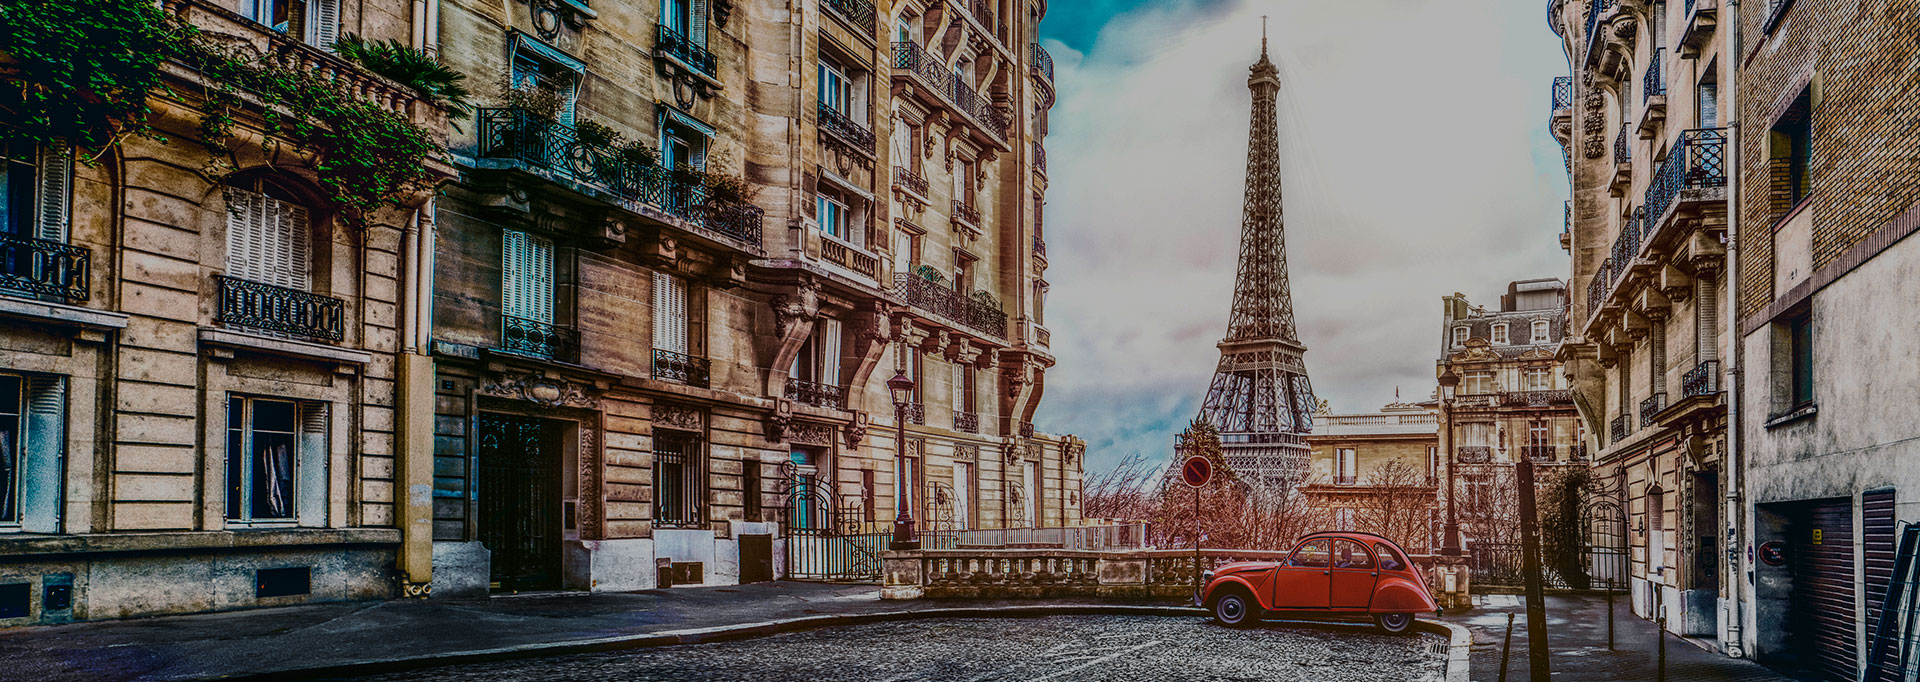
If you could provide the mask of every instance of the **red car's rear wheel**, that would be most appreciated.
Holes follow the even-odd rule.
[[[1414,619],[1413,614],[1403,613],[1375,614],[1374,619],[1377,627],[1383,631],[1392,634],[1400,634],[1408,631]]]
[[[1213,601],[1212,614],[1217,623],[1230,627],[1247,627],[1259,621],[1261,608],[1243,588],[1229,588]]]

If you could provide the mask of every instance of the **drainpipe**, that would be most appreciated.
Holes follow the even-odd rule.
[[[1746,657],[1744,638],[1748,587],[1743,548],[1748,542],[1749,523],[1745,507],[1745,481],[1741,443],[1743,411],[1742,371],[1744,340],[1739,321],[1738,294],[1741,284],[1739,226],[1740,167],[1742,134],[1738,116],[1739,97],[1738,80],[1741,50],[1739,40],[1739,0],[1727,0],[1725,11],[1726,40],[1731,49],[1724,79],[1729,102],[1726,111],[1728,153],[1724,155],[1727,161],[1727,270],[1726,301],[1723,307],[1731,348],[1725,359],[1728,418],[1727,454],[1725,463],[1729,484],[1726,488],[1727,517],[1732,523],[1726,549],[1731,582],[1729,592],[1731,612],[1727,630],[1726,654],[1735,658]]]

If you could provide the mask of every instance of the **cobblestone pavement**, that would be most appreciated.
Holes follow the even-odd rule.
[[[1199,618],[1110,616],[1052,616],[1035,618],[908,621],[810,630],[739,641],[451,666],[359,679],[383,682],[439,680],[485,681],[494,680],[751,680],[755,682],[857,680],[878,682],[1020,680],[1042,681],[1303,680],[1314,682],[1438,681],[1443,677],[1445,640],[1437,635],[1388,636],[1363,626],[1271,624],[1248,630],[1229,630]]]

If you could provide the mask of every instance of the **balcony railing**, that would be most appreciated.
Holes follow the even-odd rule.
[[[996,21],[991,0],[972,0],[967,3],[974,17],[983,26],[993,33],[996,39],[1005,42],[1008,31],[1005,23]]]
[[[1598,267],[1589,281],[1586,300],[1587,310],[1589,318],[1593,317],[1603,305],[1608,292],[1611,275],[1611,261],[1603,261]]]
[[[1589,458],[1589,447],[1584,443],[1577,443],[1569,446],[1569,459],[1575,461],[1581,461]]]
[[[1649,220],[1659,221],[1667,209],[1682,190],[1726,186],[1725,161],[1726,131],[1722,128],[1684,130],[1679,140],[1649,184],[1644,203]]]
[[[1036,140],[1033,144],[1033,149],[1034,167],[1042,173],[1047,173],[1047,162],[1046,151],[1043,145]]]
[[[1610,430],[1611,442],[1616,443],[1626,439],[1630,433],[1629,422],[1628,416],[1623,414],[1618,416],[1611,421]]]
[[[576,330],[504,314],[502,320],[501,349],[512,353],[567,362],[577,362],[579,350],[579,334]]]
[[[1628,135],[1628,126],[1624,121],[1613,145],[1613,160],[1616,165],[1630,163],[1631,159],[1631,146]]]
[[[1599,18],[1605,13],[1613,9],[1618,4],[1618,0],[1590,0],[1584,37],[1587,42],[1587,49],[1589,54],[1598,44],[1596,30]]]
[[[1036,431],[1035,425],[1029,421],[1021,421],[1018,425],[1018,432],[1021,437],[1027,438],[1031,438],[1035,435]]]
[[[243,49],[262,56],[274,66],[328,83],[341,91],[355,93],[357,98],[405,117],[415,111],[413,105],[422,98],[416,90],[369,72],[326,50],[307,43],[296,36],[273,30],[226,8],[231,3],[202,0],[161,0],[162,8],[205,34],[219,35],[226,49]]]
[[[977,209],[968,203],[955,199],[952,203],[952,218],[956,221],[976,226],[980,225],[980,215]]]
[[[652,374],[655,379],[675,382],[698,387],[708,387],[710,380],[710,365],[709,360],[662,349],[654,349]]]
[[[786,399],[818,407],[841,409],[844,404],[844,390],[837,386],[789,377],[785,385],[784,395]]]
[[[1456,449],[1458,462],[1465,464],[1484,464],[1490,462],[1492,449],[1488,446],[1461,446]]]
[[[1720,363],[1716,360],[1709,360],[1700,363],[1694,368],[1685,373],[1681,380],[1682,392],[1684,397],[1712,396],[1719,393]]]
[[[817,107],[820,130],[837,138],[847,144],[870,154],[875,147],[875,137],[872,131],[825,102],[819,102]]]
[[[957,410],[953,412],[953,421],[954,429],[958,431],[970,433],[979,433],[979,415],[973,412],[959,411]]]
[[[893,43],[894,59],[892,67],[909,71],[931,89],[939,93],[958,110],[971,118],[997,139],[1005,140],[1007,136],[1008,120],[1007,116],[949,71],[943,61],[929,54],[919,44],[903,41]]]
[[[1654,96],[1665,96],[1666,88],[1662,73],[1662,63],[1664,55],[1664,48],[1656,48],[1643,77],[1642,88],[1642,99],[1644,104]]]
[[[1037,234],[1033,236],[1033,250],[1035,254],[1045,258],[1047,253],[1046,243],[1040,235]]]
[[[1572,107],[1572,77],[1557,77],[1553,80],[1551,101],[1553,110],[1568,109]]]
[[[901,166],[894,166],[894,178],[895,184],[899,185],[919,196],[924,197],[929,193],[929,183],[924,177],[908,168]]]
[[[1031,48],[1031,56],[1033,69],[1040,73],[1049,82],[1054,81],[1054,65],[1053,60],[1049,53],[1038,43],[1032,43]]]
[[[923,403],[914,403],[906,405],[903,409],[904,415],[909,423],[920,425],[925,425],[925,408]]]
[[[340,342],[344,336],[344,300],[291,288],[267,284],[215,274],[219,291],[217,303],[217,320],[226,325]]]
[[[666,25],[662,24],[658,27],[656,49],[661,53],[669,56],[707,76],[717,78],[717,62],[714,55],[703,46],[694,44],[690,39]]]
[[[823,235],[822,244],[822,256],[826,261],[853,271],[868,278],[875,278],[879,270],[879,257],[830,236]]]
[[[1524,445],[1520,448],[1521,456],[1532,462],[1552,462],[1557,461],[1557,447],[1552,445]]]
[[[706,185],[681,178],[652,159],[634,159],[620,150],[581,141],[575,129],[515,108],[486,108],[480,110],[479,157],[513,159],[546,172],[637,203],[653,206],[677,217],[702,226],[756,250],[760,247],[764,212],[753,204],[716,197]]]
[[[1655,421],[1655,416],[1667,407],[1667,393],[1659,392],[1651,395],[1640,403],[1639,408],[1640,422],[1642,429],[1652,426]]]
[[[1334,475],[1332,484],[1340,486],[1351,486],[1357,484],[1357,476],[1353,475]]]
[[[1502,404],[1506,406],[1547,407],[1554,405],[1568,405],[1573,403],[1573,392],[1569,390],[1528,390],[1502,393]]]
[[[964,295],[942,284],[914,274],[896,273],[894,280],[896,294],[906,299],[909,305],[940,315],[990,337],[1001,339],[1006,338],[1007,318],[1003,311],[976,298]]]
[[[90,296],[91,251],[86,248],[48,240],[4,234],[0,234],[0,290],[5,290],[62,297],[70,301],[87,301]]]
[[[873,34],[877,27],[876,20],[876,12],[873,5],[865,0],[826,0],[822,3],[832,9],[841,16],[857,26],[867,29],[869,36]]]

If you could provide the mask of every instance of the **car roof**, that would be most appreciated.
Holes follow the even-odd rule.
[[[1321,531],[1303,535],[1295,544],[1317,538],[1326,537],[1342,537],[1346,539],[1369,539],[1384,542],[1396,549],[1400,549],[1394,541],[1382,535],[1361,531]]]

